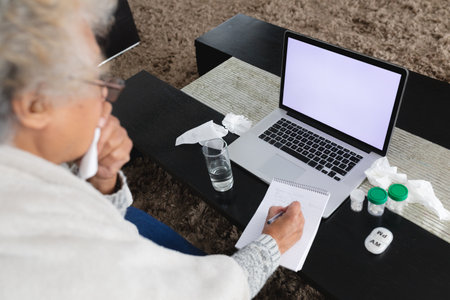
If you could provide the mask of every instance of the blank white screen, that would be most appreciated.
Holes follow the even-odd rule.
[[[400,74],[317,47],[288,37],[284,87],[282,103],[286,106],[377,148],[382,150],[386,136],[401,76]]]

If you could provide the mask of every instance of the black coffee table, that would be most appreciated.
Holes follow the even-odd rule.
[[[364,207],[363,212],[357,214],[351,211],[346,201],[329,219],[322,221],[318,233],[302,270],[300,274],[322,292],[337,299],[443,299],[450,295],[450,245],[409,221],[388,211],[380,218],[369,216]],[[176,178],[185,183],[206,202],[220,212],[234,224],[243,229],[256,210],[267,189],[267,185],[238,166],[233,165],[235,184],[233,190],[224,194],[216,192],[212,188],[199,145],[184,145],[175,147],[175,138],[185,131],[209,120],[219,124],[224,116],[180,91],[163,82],[143,70],[127,81],[127,87],[114,107],[113,113],[120,119],[122,125],[127,129],[137,151],[151,158]],[[374,256],[365,250],[363,243],[365,236],[376,226],[385,226],[394,233],[395,239],[386,252],[378,256]],[[229,144],[238,137],[230,134],[225,138]]]
[[[388,211],[380,218],[370,216],[365,209],[360,213],[353,213],[346,202],[328,219],[322,221],[318,233],[300,275],[325,294],[336,299],[446,299],[450,293],[450,244],[403,218]],[[154,160],[177,179],[185,183],[206,202],[221,213],[234,224],[243,230],[256,210],[267,189],[267,185],[238,166],[233,165],[235,184],[233,190],[224,194],[216,192],[212,188],[199,145],[184,145],[175,147],[175,138],[185,131],[209,120],[219,124],[224,116],[146,72],[142,71],[127,81],[127,87],[114,107],[113,112],[128,131],[136,150]],[[197,55],[207,55],[206,59],[198,56],[200,70],[204,70],[201,62],[205,59],[216,61],[208,68],[232,55],[277,75],[276,59],[282,52],[274,50],[281,41],[270,35],[281,31],[269,24],[239,15],[196,40]],[[408,94],[397,126],[449,148],[448,122],[444,115],[448,111],[449,85],[414,73],[408,85]],[[388,227],[394,234],[394,240],[385,253],[375,256],[365,250],[363,241],[373,228],[379,226]],[[221,41],[229,38],[229,29],[237,28],[242,31],[242,20],[246,29],[222,46]],[[421,105],[422,95],[431,95],[433,100]],[[247,32],[253,30],[263,32],[261,39]],[[238,137],[230,133],[225,139],[230,143]],[[199,49],[199,43],[210,49]],[[420,114],[415,111],[417,107],[421,108]],[[218,37],[212,34],[217,29]]]

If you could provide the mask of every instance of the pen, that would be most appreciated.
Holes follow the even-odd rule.
[[[277,218],[281,217],[284,213],[284,211],[282,211],[278,213],[268,220],[267,223],[269,225],[274,222]]]

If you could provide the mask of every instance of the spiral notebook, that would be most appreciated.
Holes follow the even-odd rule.
[[[272,206],[286,206],[295,201],[300,201],[305,221],[302,238],[296,244],[281,256],[280,265],[294,271],[301,270],[317,232],[325,207],[330,196],[330,193],[322,189],[275,178],[271,183],[260,205],[235,246],[240,249],[258,238],[262,232],[269,208]]]

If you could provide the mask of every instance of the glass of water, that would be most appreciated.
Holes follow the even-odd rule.
[[[205,142],[202,149],[208,171],[213,187],[216,191],[223,192],[228,190],[232,188],[233,184],[233,178],[230,161],[227,148],[227,144],[224,140],[220,138],[215,138],[217,139],[212,139]]]

